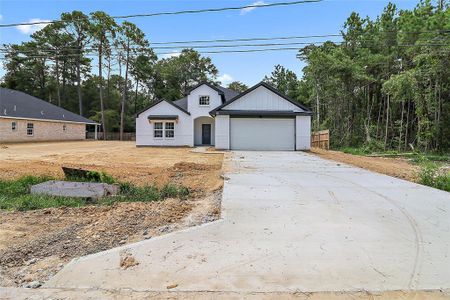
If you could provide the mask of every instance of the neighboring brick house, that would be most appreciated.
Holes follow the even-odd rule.
[[[83,140],[86,138],[86,125],[93,125],[96,133],[99,124],[93,121],[45,101],[22,92],[4,88],[0,88],[0,142],[15,142],[48,141]]]

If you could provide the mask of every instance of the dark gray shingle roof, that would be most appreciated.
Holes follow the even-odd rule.
[[[221,90],[224,94],[225,98],[225,101],[227,101],[236,96],[240,93],[233,90],[219,86],[216,87]]]
[[[57,106],[28,94],[18,91],[5,88],[0,88],[0,117],[13,117],[31,119],[53,120],[84,123],[91,124],[95,124],[97,123],[84,117],[76,114]]]
[[[173,101],[174,104],[184,109],[185,110],[187,110],[187,97],[183,97],[185,98],[182,98],[178,100]]]

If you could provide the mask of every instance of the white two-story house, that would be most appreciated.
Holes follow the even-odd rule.
[[[262,82],[241,93],[204,82],[191,89],[184,98],[174,101],[159,100],[136,115],[136,146],[192,146],[208,145],[213,146],[217,149],[248,150],[308,150],[310,146],[311,111],[300,103],[290,99],[266,83]]]

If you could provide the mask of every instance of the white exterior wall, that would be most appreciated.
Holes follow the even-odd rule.
[[[202,124],[211,124],[211,145],[215,145],[215,122],[213,118],[209,117],[200,117],[194,120],[194,145],[202,145]]]
[[[136,146],[193,146],[193,122],[191,116],[164,101],[162,101],[144,112],[139,114],[139,116],[136,120]],[[153,122],[151,124],[148,119],[148,115],[178,115],[178,122],[175,121],[174,138],[153,138]]]
[[[213,89],[206,85],[202,85],[191,92],[188,96],[188,105],[187,109],[191,115],[193,119],[203,116],[211,117],[209,113],[212,110],[222,104],[221,97],[216,90]],[[199,96],[210,96],[210,106],[199,106]]]
[[[223,110],[289,110],[297,112],[303,111],[302,109],[293,104],[266,88],[262,86],[259,87],[223,108]]]
[[[217,115],[215,118],[215,148],[218,149],[226,150],[230,149],[229,141],[230,141],[229,137],[230,129],[230,117],[227,115]]]
[[[296,150],[310,150],[311,142],[311,116],[296,116]]]

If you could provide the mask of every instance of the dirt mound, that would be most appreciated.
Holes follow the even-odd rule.
[[[193,206],[191,202],[172,199],[159,202],[145,203],[118,203],[112,206],[105,206],[101,207],[91,206],[79,208],[56,208],[25,212],[2,212],[0,225],[12,229],[17,229],[11,238],[14,242],[2,246],[0,252],[0,265],[16,285],[21,284],[28,279],[39,280],[46,280],[46,278],[41,278],[40,273],[30,274],[26,272],[21,273],[16,271],[21,267],[27,266],[27,262],[35,260],[43,260],[51,257],[55,258],[60,262],[66,262],[72,258],[97,252],[154,236],[171,230],[171,225],[179,222],[189,214]],[[41,228],[36,232],[30,231],[27,226],[29,221],[34,221],[40,224],[33,224],[30,228]]]
[[[199,171],[214,170],[218,170],[222,167],[219,165],[200,164],[198,163],[181,162],[174,164],[171,170],[178,172],[183,171],[181,172],[192,171]]]
[[[407,160],[402,158],[394,158],[372,157],[362,156],[349,154],[337,151],[325,150],[316,148],[312,148],[311,152],[323,158],[345,163],[376,172],[399,178],[415,182],[417,181],[418,167],[412,164]]]

